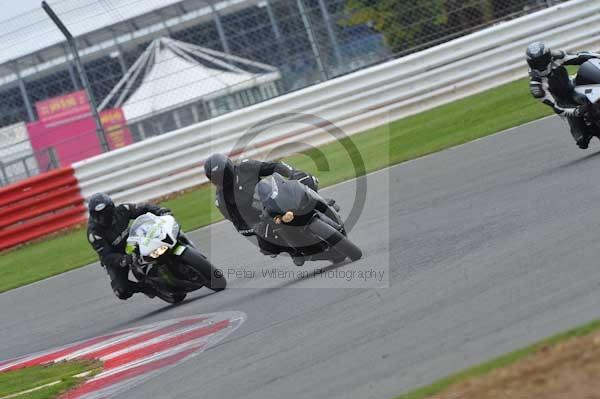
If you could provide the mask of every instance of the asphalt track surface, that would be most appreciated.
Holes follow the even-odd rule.
[[[600,220],[600,144],[595,140],[588,152],[577,149],[559,119],[550,118],[369,175],[368,204],[351,236],[364,250],[366,256],[358,265],[381,265],[389,261],[390,287],[378,289],[314,288],[315,280],[261,281],[266,288],[247,288],[244,280],[231,281],[233,288],[215,295],[199,290],[180,306],[170,307],[138,295],[125,303],[115,299],[101,268],[93,265],[0,295],[0,360],[106,333],[120,328],[201,313],[234,310],[246,312],[248,320],[222,344],[121,396],[125,398],[370,398],[387,399],[451,373],[600,316],[599,224]],[[245,265],[256,269],[290,261],[264,258],[226,223],[192,233],[194,238],[219,265]],[[353,182],[328,189],[327,194],[339,199],[343,207],[350,207]],[[344,288],[346,282],[332,280],[325,285]]]

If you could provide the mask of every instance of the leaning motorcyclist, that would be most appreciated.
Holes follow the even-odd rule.
[[[565,67],[567,65],[580,65],[590,59],[600,58],[600,54],[588,52],[582,52],[575,54],[571,54],[564,51],[553,51],[542,42],[534,42],[527,47],[526,57],[530,70],[530,91],[533,96],[552,108],[559,115],[566,117],[573,137],[580,148],[584,149],[588,148],[589,142],[594,134],[591,127],[587,125],[584,118],[590,106],[586,98],[577,94],[574,89],[574,84],[571,80]]]
[[[282,252],[287,252],[294,257],[294,250],[285,246],[277,237],[270,235],[270,230],[267,225],[261,222],[261,206],[258,199],[254,197],[255,187],[262,177],[270,176],[277,173],[287,178],[299,181],[316,191],[318,190],[318,181],[316,177],[302,171],[295,169],[283,162],[263,162],[244,158],[238,165],[223,154],[213,154],[204,162],[204,168],[207,178],[217,187],[216,200],[216,205],[225,218],[231,221],[238,232],[245,236],[256,236],[261,252],[270,255],[276,255]]]
[[[136,260],[134,254],[125,254],[126,243],[129,232],[129,225],[130,221],[144,214],[149,212],[159,216],[169,214],[170,210],[150,204],[139,204],[127,203],[116,206],[110,197],[103,193],[96,193],[89,198],[88,205],[89,217],[87,233],[88,241],[99,256],[101,264],[105,267],[111,281],[111,286],[116,296],[120,299],[125,300],[129,298],[135,293],[141,292],[151,297],[155,295],[154,289],[146,284],[129,280],[128,276],[130,268]]]

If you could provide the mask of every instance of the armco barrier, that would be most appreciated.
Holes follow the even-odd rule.
[[[202,162],[212,152],[223,152],[267,158],[287,153],[276,150],[286,144],[301,142],[316,146],[334,139],[317,123],[308,125],[298,113],[311,115],[333,123],[347,134],[352,134],[462,98],[525,76],[527,72],[524,56],[525,45],[534,40],[544,40],[552,47],[575,50],[600,48],[600,0],[574,0],[501,24],[423,51],[289,94],[191,126],[80,162],[73,164],[84,198],[99,190],[111,194],[117,202],[150,200],[206,182],[201,169]],[[240,147],[239,141],[249,129],[283,115],[289,116],[274,123],[265,123],[264,133],[249,146]],[[287,152],[293,151],[293,146],[287,146]]]
[[[81,195],[73,169],[69,167],[55,170],[0,189],[0,251],[45,235],[73,226],[84,221],[86,217],[84,199]]]

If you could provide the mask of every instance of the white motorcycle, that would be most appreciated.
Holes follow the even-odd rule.
[[[598,132],[594,135],[600,139],[600,59],[590,59],[581,65],[573,81],[575,85],[575,92],[582,98],[590,104],[588,111],[584,117],[586,124],[591,127],[594,132]]]
[[[147,213],[138,217],[131,226],[127,240],[126,254],[135,254],[136,260],[131,268],[133,274],[136,279],[155,288],[158,297],[169,303],[178,303],[184,300],[188,292],[197,290],[205,286],[214,291],[220,291],[226,288],[227,283],[222,273],[211,264],[203,254],[198,251],[190,240],[185,235],[172,215],[157,216],[151,213]]]

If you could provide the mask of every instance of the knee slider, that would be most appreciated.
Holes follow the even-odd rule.
[[[114,294],[120,299],[123,300],[129,299],[133,294],[129,291],[124,290],[115,288],[116,289],[113,289]]]

